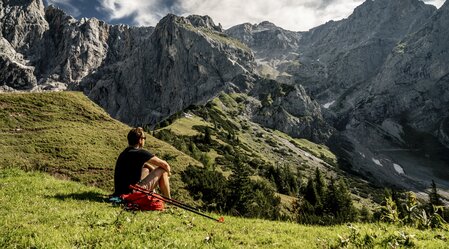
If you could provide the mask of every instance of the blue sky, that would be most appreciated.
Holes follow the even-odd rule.
[[[244,22],[259,23],[263,21],[270,21],[283,28],[296,31],[305,31],[331,20],[337,20],[348,17],[356,6],[360,5],[364,0],[247,0],[44,0],[46,5],[51,4],[57,6],[76,18],[87,17],[94,17],[112,24],[120,23],[138,26],[155,26],[160,19],[169,13],[185,16],[191,14],[210,15],[216,24],[221,23],[225,29]],[[445,0],[425,0],[425,2],[440,7]]]

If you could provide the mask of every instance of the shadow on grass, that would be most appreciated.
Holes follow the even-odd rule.
[[[88,192],[77,193],[67,194],[57,194],[53,196],[47,196],[60,200],[65,200],[70,199],[87,201],[100,202],[108,202],[109,196],[105,195],[92,191],[88,191]]]

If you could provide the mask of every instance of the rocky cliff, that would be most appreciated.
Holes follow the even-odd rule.
[[[362,174],[377,182],[411,188],[424,189],[431,179],[435,179],[440,185],[449,186],[447,149],[448,141],[448,68],[447,51],[449,51],[447,40],[448,3],[444,4],[439,10],[418,0],[403,0],[397,1],[385,0],[367,1],[355,9],[348,18],[338,21],[332,21],[305,32],[289,32],[297,35],[298,39],[283,40],[289,44],[280,46],[278,41],[273,41],[268,35],[258,36],[251,30],[257,30],[258,25],[238,25],[225,32],[245,43],[256,51],[255,56],[259,67],[269,66],[271,70],[265,68],[265,72],[271,72],[275,79],[295,85],[300,83],[309,95],[321,104],[321,111],[327,122],[338,130],[328,142],[341,156],[342,163],[346,162],[348,169]],[[272,25],[265,27],[266,33],[285,32],[281,28]],[[275,117],[284,115],[282,109],[268,114]],[[282,57],[282,63],[279,63],[279,54],[290,55]],[[270,49],[277,52],[270,55]],[[258,43],[267,43],[262,47]]]
[[[108,111],[113,117],[132,125],[153,125],[182,110],[191,105],[203,104],[223,91],[233,91],[248,92],[255,88],[259,93],[273,90],[270,86],[257,86],[259,81],[254,69],[255,65],[253,53],[245,44],[224,34],[221,26],[214,23],[210,17],[194,15],[185,18],[169,15],[162,19],[156,27],[130,27],[123,25],[110,25],[96,19],[85,19],[77,20],[58,9],[51,6],[44,9],[41,0],[26,1],[2,1],[1,24],[2,36],[0,45],[3,49],[0,58],[2,86],[3,90],[62,90],[66,89],[81,90]],[[278,128],[297,136],[303,136],[319,141],[323,141],[330,136],[328,129],[322,133],[316,124],[323,120],[318,106],[302,90],[293,95],[277,97],[276,103],[281,103],[288,115],[276,117],[258,115],[257,120],[274,128]],[[267,22],[257,26],[258,31],[274,25]],[[284,49],[289,43],[275,43]],[[256,108],[251,116],[262,112]],[[270,125],[283,123],[283,127]],[[296,110],[291,102],[298,105]],[[275,37],[281,37],[276,34],[270,34]],[[307,120],[306,124],[299,121]]]
[[[316,142],[323,143],[333,134],[334,130],[324,119],[321,113],[321,109],[318,103],[309,97],[302,86],[293,85],[280,83],[274,80],[263,79],[259,79],[249,94],[261,100],[261,105],[252,112],[252,120],[266,127],[282,131],[294,137],[308,138],[308,139]]]
[[[235,86],[234,81],[238,76],[252,73],[251,63],[253,59],[251,51],[245,46],[236,40],[231,39],[214,29],[207,17],[204,22],[202,17],[196,16],[185,18],[169,15],[160,21],[146,42],[132,51],[126,60],[104,66],[95,73],[85,79],[81,85],[85,92],[114,116],[125,122],[133,124],[154,124],[179,111],[193,104],[204,103],[228,87]]]
[[[42,1],[37,1],[1,0],[0,5],[0,78],[1,80],[0,86],[5,89],[30,89],[36,85],[37,81],[33,74],[35,69],[33,63],[37,58],[33,56],[45,32],[49,28],[44,16],[44,6]]]
[[[41,0],[0,1],[0,17],[1,45],[0,63],[2,67],[0,71],[1,81],[4,89],[33,90],[63,88],[82,90],[103,107],[113,116],[129,124],[153,124],[190,105],[205,102],[232,83],[232,79],[241,74],[251,73],[252,52],[242,44],[221,33],[221,27],[215,25],[209,17],[193,16],[182,18],[171,15],[164,18],[156,28],[151,27],[137,28],[120,25],[114,26],[95,19],[85,19],[77,20],[58,9],[51,6],[45,9]]]
[[[286,30],[276,26],[275,24],[266,21],[258,24],[254,24],[246,23],[232,27],[224,32],[234,38],[238,39],[250,47],[254,52],[257,64],[257,70],[259,74],[265,77],[278,80],[285,81],[284,78],[289,78],[292,76],[286,73],[287,68],[298,59],[300,45],[300,41],[304,32],[295,32]]]
[[[448,82],[449,78],[448,44],[449,34],[446,28],[449,20],[449,5],[447,1],[421,28],[405,37],[398,43],[389,55],[376,76],[370,83],[365,92],[353,95],[356,106],[351,114],[344,133],[356,145],[356,149],[369,151],[385,167],[403,167],[405,178],[424,185],[433,178],[447,186],[449,175],[447,170],[449,160],[447,143],[449,94]],[[350,159],[355,162],[360,162],[360,155],[351,154]],[[359,137],[364,134],[372,134],[363,140]]]

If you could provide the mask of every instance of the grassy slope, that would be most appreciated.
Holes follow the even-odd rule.
[[[328,176],[328,180],[331,177],[339,177],[344,174],[333,166],[324,161],[337,164],[336,156],[324,145],[319,145],[304,139],[293,138],[283,132],[267,129],[259,125],[248,120],[244,113],[246,106],[242,102],[246,100],[251,101],[247,95],[241,94],[221,94],[220,96],[212,100],[212,108],[218,111],[228,121],[235,125],[238,129],[236,133],[239,139],[246,148],[244,151],[253,158],[260,158],[264,161],[276,166],[285,165],[289,166],[293,172],[299,171],[302,177],[302,182],[305,183],[309,175],[313,175],[317,167]],[[193,136],[200,133],[193,127],[200,125],[205,126],[214,127],[213,120],[206,120],[193,114],[176,119],[172,124],[161,129],[168,129],[172,132],[178,135]],[[355,194],[354,197],[355,205],[360,208],[363,206],[372,207],[375,205],[370,198],[372,194],[377,194],[383,190],[373,190],[372,187],[356,178],[349,178],[349,184]],[[291,203],[295,197],[280,195],[284,206],[291,208]],[[218,156],[216,150],[211,150],[208,154],[210,158],[214,159]],[[213,135],[213,139],[222,144],[227,144]],[[224,173],[225,177],[231,173],[225,171]],[[357,189],[357,193],[353,190]]]
[[[93,247],[114,248],[174,247],[179,248],[233,248],[237,247],[294,248],[325,248],[346,243],[352,244],[370,235],[377,247],[387,247],[388,243],[404,244],[406,235],[414,235],[414,246],[422,248],[444,248],[449,232],[440,230],[423,231],[380,224],[356,224],[359,235],[350,240],[351,229],[344,226],[322,227],[297,225],[293,223],[226,217],[223,225],[175,208],[169,209],[165,212],[127,212],[104,201],[105,196],[111,192],[113,166],[116,156],[126,145],[125,137],[129,127],[114,120],[80,93],[65,92],[38,94],[0,94],[0,248],[89,248]],[[151,150],[161,156],[174,155],[170,162],[175,170],[174,181],[181,185],[176,173],[190,163],[197,164],[194,160],[186,156],[165,143],[150,137],[148,143]],[[50,173],[66,180],[57,179],[37,170]],[[102,188],[85,186],[94,184]]]
[[[27,173],[17,169],[2,169],[0,173],[0,228],[0,248],[160,248],[164,247],[173,248],[325,248],[347,244],[352,248],[368,234],[376,248],[390,248],[387,243],[405,245],[407,237],[411,238],[411,246],[419,248],[447,248],[447,242],[443,240],[449,237],[449,232],[440,230],[422,231],[405,227],[399,227],[382,224],[355,224],[356,229],[352,230],[345,225],[328,227],[308,226],[285,222],[277,222],[254,219],[244,219],[233,217],[225,217],[225,223],[218,223],[173,207],[163,212],[128,212],[103,201],[104,190],[65,180],[59,180],[42,173],[32,172]],[[355,231],[354,239],[350,239],[351,231]]]
[[[0,151],[0,168],[20,168],[26,170],[41,170],[62,177],[101,187],[106,190],[112,191],[113,185],[113,171],[118,154],[127,146],[126,135],[131,128],[115,120],[81,93],[77,92],[61,92],[59,93],[38,93],[0,94]],[[170,157],[169,162],[172,166],[173,172],[172,182],[174,191],[181,189],[182,184],[178,173],[190,164],[197,164],[199,163],[164,142],[149,136],[145,147],[162,158]]]

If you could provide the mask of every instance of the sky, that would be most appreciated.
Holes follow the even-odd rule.
[[[339,20],[348,17],[358,5],[362,4],[364,0],[44,0],[46,5],[52,4],[64,10],[75,18],[88,17],[94,17],[112,24],[117,24],[121,23],[136,26],[156,26],[159,20],[169,13],[184,16],[192,14],[209,15],[217,25],[219,23],[226,29],[235,25],[248,22],[253,24],[265,21],[269,21],[285,29],[295,31],[305,31],[331,20]],[[424,2],[434,5],[438,8],[443,4],[445,0],[424,0]]]

